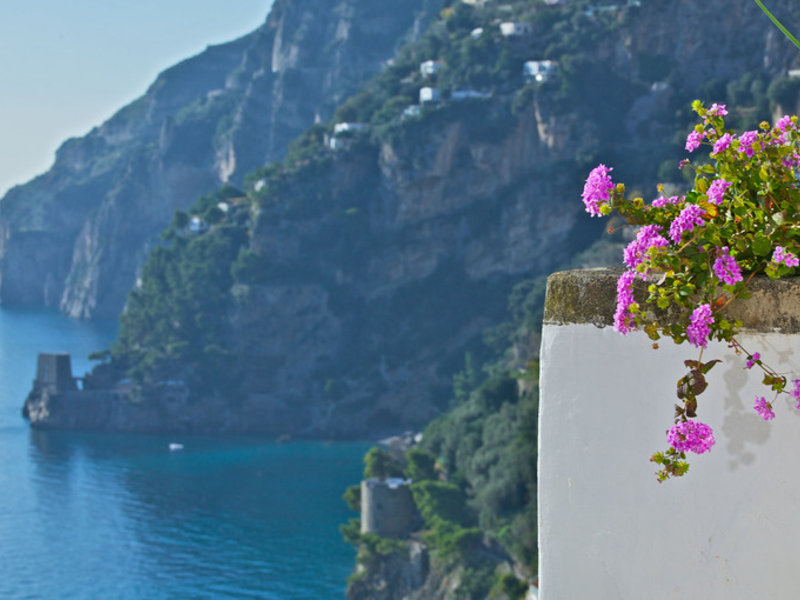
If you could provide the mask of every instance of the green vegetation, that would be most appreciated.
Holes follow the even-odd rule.
[[[519,600],[523,598],[527,592],[528,586],[525,582],[518,579],[511,573],[505,573],[500,576],[490,592],[489,598],[496,598],[504,596],[510,600]]]
[[[402,469],[391,457],[387,452],[374,446],[364,457],[365,468],[364,475],[365,479],[373,478],[384,479],[391,477],[398,477],[402,475]]]
[[[191,232],[190,215],[180,212],[175,215],[172,228],[164,234],[165,244],[152,250],[142,274],[141,286],[130,292],[127,311],[122,315],[119,342],[112,350],[113,360],[118,367],[124,367],[137,382],[152,384],[162,381],[180,379],[192,390],[205,394],[221,392],[232,398],[236,397],[238,373],[225,342],[224,322],[218,317],[225,312],[232,283],[231,264],[247,240],[246,226],[236,224],[238,213],[248,212],[247,205],[235,205],[233,200],[244,197],[243,192],[226,186],[216,193],[202,198],[193,208],[191,216],[202,218],[210,228],[206,231]],[[227,214],[218,207],[221,202],[230,203]]]

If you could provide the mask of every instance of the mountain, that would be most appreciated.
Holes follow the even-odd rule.
[[[215,46],[162,72],[144,95],[81,138],[67,140],[59,149],[50,171],[10,190],[0,202],[0,303],[55,306],[74,318],[118,317],[150,249],[154,247],[176,209],[185,208],[226,182],[240,184],[245,173],[284,156],[288,143],[314,122],[329,120],[334,109],[392,57],[401,42],[416,35],[430,19],[429,0],[386,0],[379,4],[365,0],[277,0],[264,24],[253,32],[230,43]]]
[[[313,126],[292,143],[286,160],[253,170],[238,188],[230,185],[204,197],[187,213],[179,212],[144,266],[123,318],[120,341],[93,384],[99,388],[128,373],[150,403],[126,402],[93,416],[92,427],[141,430],[195,429],[348,437],[422,426],[447,409],[450,384],[468,349],[480,353],[482,332],[503,320],[508,296],[515,283],[552,272],[599,237],[599,226],[585,215],[578,199],[584,174],[599,161],[614,165],[616,178],[636,189],[652,189],[658,175],[685,183],[676,167],[690,121],[687,106],[697,96],[729,101],[732,122],[755,123],[767,117],[794,84],[783,75],[797,54],[779,40],[755,9],[733,8],[719,12],[718,5],[652,0],[643,4],[596,9],[582,2],[557,6],[526,2],[472,6],[459,2],[445,9],[420,38],[404,46],[373,79],[335,111],[335,120]],[[523,65],[529,59],[557,59],[557,70],[540,81],[524,76]],[[186,387],[185,403],[162,410],[164,382],[178,380]],[[61,426],[55,411],[31,410],[32,422],[41,426]],[[723,31],[739,30],[748,44],[722,45]],[[441,101],[416,104],[421,88],[436,88]],[[720,18],[720,29],[707,34],[705,21]],[[521,26],[509,35],[500,25],[513,19]],[[186,228],[191,216],[202,229]],[[433,59],[433,72],[420,66]]]

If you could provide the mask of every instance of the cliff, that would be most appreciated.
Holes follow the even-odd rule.
[[[578,199],[585,171],[601,160],[613,164],[619,177],[651,187],[661,161],[675,178],[688,119],[684,108],[709,85],[728,97],[733,116],[748,124],[770,111],[769,82],[777,81],[796,54],[776,41],[769,27],[754,25],[758,10],[720,11],[729,28],[747,33],[748,52],[737,48],[732,57],[702,27],[721,7],[657,0],[592,16],[579,6],[547,8],[512,2],[516,17],[531,22],[530,35],[502,36],[495,22],[507,11],[492,5],[476,9],[460,4],[442,14],[419,40],[404,47],[381,73],[336,111],[339,120],[355,120],[368,127],[338,139],[332,123],[315,126],[294,143],[287,160],[253,171],[240,190],[230,188],[205,198],[190,212],[209,221],[209,230],[194,236],[175,226],[166,234],[170,241],[152,253],[130,297],[112,367],[128,372],[157,400],[160,382],[178,378],[189,387],[192,406],[183,419],[139,418],[140,409],[131,404],[103,427],[114,429],[189,429],[264,432],[320,436],[361,436],[423,425],[445,410],[453,373],[462,365],[464,351],[481,352],[481,332],[503,320],[509,293],[517,282],[549,273],[599,237],[599,228],[584,215]],[[558,57],[558,75],[543,83],[527,83],[521,73],[525,59]],[[419,116],[400,114],[424,85],[440,88],[444,102],[421,107]],[[419,72],[420,62],[440,57],[446,66],[433,80]],[[711,74],[741,76],[723,88],[705,78]],[[454,91],[479,88],[479,97],[458,101]],[[31,418],[37,426],[61,426],[53,417]],[[650,39],[679,41],[678,45],[648,44]]]
[[[390,0],[379,5],[365,0],[276,0],[265,25],[237,40],[211,48],[161,73],[144,95],[81,138],[67,140],[59,149],[53,166],[47,173],[9,191],[0,203],[0,303],[56,306],[70,316],[84,318],[118,317],[146,257],[176,209],[189,207],[199,197],[227,182],[240,183],[248,171],[283,157],[289,142],[314,122],[328,120],[336,107],[393,56],[401,41],[419,31],[429,18],[425,0]]]
[[[175,429],[246,431],[346,437],[424,424],[441,412],[453,372],[461,363],[465,347],[479,345],[483,330],[502,319],[512,283],[533,273],[547,273],[566,261],[585,230],[578,205],[566,207],[557,198],[562,176],[537,181],[530,178],[533,171],[553,169],[564,156],[548,148],[538,133],[541,123],[532,104],[509,123],[502,137],[470,124],[466,114],[490,118],[495,102],[486,101],[437,111],[420,121],[404,125],[408,135],[425,141],[422,153],[416,144],[363,143],[342,154],[320,148],[313,158],[293,172],[287,169],[269,180],[270,193],[234,199],[225,219],[198,237],[175,233],[172,244],[151,256],[125,316],[118,363],[151,363],[144,355],[151,348],[156,366],[143,375],[151,396],[161,379],[183,379],[197,396],[180,419],[143,410],[148,405],[134,402],[109,412],[104,424],[94,420],[86,427],[141,430]],[[76,426],[75,421],[62,422],[56,412],[31,410],[31,422],[40,426]],[[239,401],[221,401],[212,391],[238,392]],[[185,288],[201,290],[205,298],[187,297]],[[197,265],[198,272],[170,275],[170,269],[192,269]],[[203,352],[208,346],[220,347],[225,355]],[[201,272],[211,253],[219,261]],[[202,331],[194,325],[207,318]]]

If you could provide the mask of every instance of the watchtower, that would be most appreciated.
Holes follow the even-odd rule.
[[[58,393],[77,390],[76,382],[72,375],[71,362],[70,354],[66,353],[41,353],[38,355],[36,379],[33,381],[34,391],[42,391],[47,390],[52,393]]]
[[[403,537],[411,531],[417,514],[416,508],[410,489],[411,479],[389,478],[382,480],[373,478],[361,481],[361,533],[373,533],[383,537]]]

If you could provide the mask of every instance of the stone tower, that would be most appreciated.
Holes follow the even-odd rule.
[[[34,391],[42,391],[46,390],[52,394],[77,390],[77,386],[72,374],[70,353],[40,353],[38,357],[36,378],[34,381]]]
[[[383,480],[373,478],[362,481],[361,486],[361,532],[376,534],[383,537],[403,537],[411,531],[417,514],[416,508],[410,489],[411,480],[396,478],[390,478]]]

